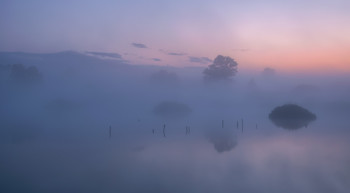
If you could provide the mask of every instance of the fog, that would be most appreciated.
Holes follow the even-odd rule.
[[[258,71],[240,70],[240,66],[230,81],[205,81],[203,72],[206,67],[182,67],[139,65],[130,65],[117,54],[97,52],[81,53],[68,51],[53,54],[0,53],[0,192],[249,192],[348,192],[350,185],[350,130],[350,75],[344,74],[286,73],[268,68]],[[307,123],[307,127],[295,129],[283,129],[268,118],[275,108],[286,104],[295,104],[314,114],[318,118]],[[13,64],[23,64],[18,70],[14,70]],[[137,48],[145,45],[134,43]]]

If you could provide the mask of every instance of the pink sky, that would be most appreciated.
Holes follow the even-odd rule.
[[[266,67],[271,67],[283,71],[325,70],[350,71],[350,24],[350,1],[344,0],[289,0],[283,1],[271,0],[229,1],[223,0],[215,1],[195,0],[163,1],[159,0],[143,1],[134,0],[106,1],[46,1],[42,0],[34,1],[14,0],[0,2],[0,27],[2,31],[0,35],[0,51],[49,52],[68,50],[84,51],[113,52],[121,54],[124,59],[128,60],[133,64],[145,64],[187,66],[205,66],[209,63],[191,62],[189,58],[194,57],[200,58],[205,57],[213,59],[219,54],[233,57],[238,62],[241,69],[262,69]],[[144,44],[147,48],[132,47],[132,43]],[[169,53],[177,53],[180,55],[169,55]],[[154,61],[155,57],[161,61]]]

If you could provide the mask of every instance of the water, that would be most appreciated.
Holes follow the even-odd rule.
[[[349,135],[345,127],[332,127],[326,124],[323,128],[324,121],[320,119],[308,127],[293,131],[286,130],[273,126],[266,117],[261,120],[258,128],[247,119],[243,133],[234,120],[226,120],[224,129],[218,119],[216,128],[206,129],[191,126],[191,133],[186,135],[185,128],[176,128],[169,125],[166,130],[167,136],[163,137],[161,125],[155,129],[155,133],[138,128],[135,133],[130,132],[124,133],[114,128],[112,138],[108,140],[108,126],[104,137],[99,136],[80,139],[72,137],[53,140],[38,139],[2,144],[1,148],[1,186],[2,192],[344,192],[348,192],[350,185],[350,152],[348,148],[350,144]],[[215,148],[214,138],[218,141],[228,141],[229,147],[222,151]],[[339,118],[336,118],[339,126]],[[347,121],[343,120],[345,126]]]

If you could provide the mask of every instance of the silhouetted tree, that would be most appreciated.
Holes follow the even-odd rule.
[[[155,107],[153,111],[156,115],[163,117],[170,118],[177,118],[184,117],[190,114],[192,110],[191,109],[188,105],[185,104],[172,101],[164,101],[155,106]]]
[[[205,80],[213,81],[222,80],[228,80],[232,77],[237,73],[237,62],[233,59],[227,56],[218,55],[215,59],[213,63],[213,64],[210,65],[203,71]]]
[[[178,78],[177,74],[172,72],[169,72],[165,70],[160,70],[156,72],[151,75],[151,80],[152,82],[161,83],[173,83],[177,82]]]
[[[35,66],[26,67],[21,64],[12,64],[10,70],[10,79],[15,82],[20,83],[29,83],[38,82],[42,80],[42,76],[41,74]]]
[[[273,68],[266,67],[262,72],[262,74],[263,76],[269,78],[267,77],[271,77],[275,76],[276,72]]]
[[[269,114],[269,118],[276,126],[291,130],[293,130],[298,129],[303,127],[307,127],[309,123],[316,120],[316,115],[312,113],[306,109],[300,106],[293,104],[284,104],[286,105],[279,106],[273,109],[271,113]]]

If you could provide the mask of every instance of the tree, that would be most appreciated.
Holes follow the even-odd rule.
[[[293,104],[284,104],[286,105],[279,106],[272,110],[273,111],[269,114],[269,118],[276,126],[291,130],[302,128],[303,126],[307,127],[309,123],[316,120],[316,115],[312,113],[306,109],[300,106]]]
[[[35,66],[26,67],[21,64],[13,64],[12,66],[11,64],[10,75],[11,80],[17,83],[29,83],[40,82],[42,79],[42,75]]]
[[[204,79],[210,81],[224,80],[228,80],[232,77],[237,73],[237,62],[233,59],[227,56],[218,55],[215,59],[213,63],[213,64],[210,65],[203,71],[204,75]]]
[[[276,72],[273,68],[272,68],[267,67],[263,70],[262,75],[267,78],[275,76]]]
[[[188,116],[192,111],[190,107],[186,104],[173,101],[164,101],[155,106],[154,110],[153,111],[155,114],[164,118],[179,118]]]
[[[151,75],[151,81],[157,83],[173,83],[177,82],[178,78],[177,74],[173,72],[169,72],[165,70],[160,70],[156,72]]]

